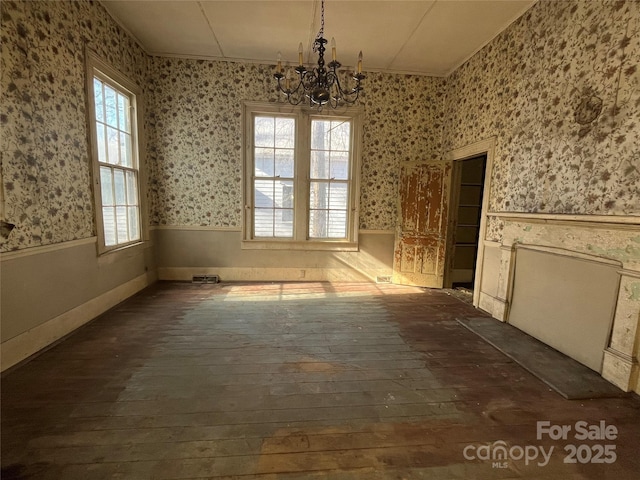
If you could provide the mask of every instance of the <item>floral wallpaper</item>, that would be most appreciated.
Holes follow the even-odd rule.
[[[402,161],[442,159],[445,152],[494,135],[497,140],[490,210],[606,215],[638,214],[640,210],[640,67],[640,1],[542,0],[447,79],[367,72],[363,102],[365,117],[361,178],[361,229],[390,230],[395,226],[398,172]],[[18,226],[0,249],[6,251],[84,238],[95,234],[85,113],[84,43],[139,84],[145,92],[149,213],[150,224],[240,228],[242,213],[242,100],[278,101],[269,65],[149,57],[111,18],[100,3],[91,1],[53,2],[2,1],[2,45],[0,123],[0,151],[7,220]],[[499,241],[503,222],[493,218],[489,223],[488,238]]]
[[[440,159],[442,150],[442,132],[445,79],[411,75],[395,75],[371,73],[367,77],[365,87],[365,117],[361,180],[360,227],[364,229],[376,229],[387,230],[395,228],[398,192],[398,177],[400,163],[408,161],[431,161]]]
[[[557,1],[541,0],[499,36],[448,78],[444,122],[446,151],[495,135],[497,140],[490,204],[491,211],[608,215],[640,215],[640,1]],[[499,241],[502,223],[496,220],[489,223],[488,238]]]
[[[269,67],[230,62],[157,58],[153,59],[148,84],[150,114],[149,163],[151,180],[149,184],[149,193],[151,201],[151,223],[162,225],[194,225],[224,227],[240,227],[242,214],[242,102],[246,99],[276,100],[276,94],[269,86]]]
[[[7,251],[90,237],[95,234],[88,144],[86,126],[84,45],[88,45],[109,62],[141,85],[146,76],[147,56],[111,18],[100,4],[91,2],[74,2],[1,1],[0,8],[2,21],[1,34],[2,44],[0,122],[2,133],[0,141],[1,166],[5,197],[5,218],[17,226],[8,239],[0,248]]]
[[[240,228],[242,220],[242,130],[241,113],[243,100],[273,102],[278,101],[271,66],[197,60],[154,58],[147,87],[150,94],[150,147],[152,223],[162,225],[193,225]],[[444,80],[426,77],[390,75],[370,73],[365,82],[364,105],[365,109],[364,136],[361,175],[361,205],[360,222],[362,228],[388,230],[394,228],[396,210],[397,174],[399,162],[409,160],[427,160],[439,157],[441,149],[442,106],[444,99]]]

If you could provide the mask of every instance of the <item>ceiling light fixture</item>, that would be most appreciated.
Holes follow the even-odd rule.
[[[365,76],[362,72],[362,52],[359,53],[356,70],[352,77],[355,81],[355,87],[345,89],[340,82],[340,74],[339,69],[342,65],[336,59],[336,48],[335,39],[331,38],[332,61],[325,66],[324,56],[325,46],[328,42],[324,37],[324,0],[321,0],[321,27],[314,42],[313,51],[318,53],[317,67],[307,70],[303,63],[303,44],[299,43],[298,60],[298,66],[293,69],[297,74],[297,85],[292,86],[291,69],[283,73],[282,61],[280,51],[278,55],[275,77],[277,81],[278,90],[285,96],[287,101],[293,105],[299,105],[308,98],[310,107],[317,107],[320,111],[325,104],[335,108],[345,105],[352,105],[356,103],[363,89],[361,83]]]

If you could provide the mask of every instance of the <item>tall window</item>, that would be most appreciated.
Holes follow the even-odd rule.
[[[90,55],[89,70],[91,84],[89,88],[92,142],[94,162],[94,177],[98,232],[101,250],[105,251],[141,241],[141,224],[139,184],[139,161],[137,145],[136,87],[128,80]]]
[[[351,120],[333,120],[311,119],[311,146],[309,212],[309,238],[331,238],[346,239],[348,231],[349,207],[350,170]]]
[[[338,115],[304,111],[300,109],[283,109],[273,105],[245,104],[245,213],[244,248],[292,248],[348,249],[357,247],[358,148],[360,125],[359,111],[348,110]]]
[[[253,184],[254,196],[254,226],[253,233],[255,237],[272,238],[293,238],[293,200],[295,137],[295,118],[255,115],[254,120],[254,146],[253,150],[254,164],[254,180]]]

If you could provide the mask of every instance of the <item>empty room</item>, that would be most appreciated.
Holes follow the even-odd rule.
[[[636,480],[640,475],[640,2],[635,0],[157,0],[1,1],[0,252],[1,479],[435,479]]]

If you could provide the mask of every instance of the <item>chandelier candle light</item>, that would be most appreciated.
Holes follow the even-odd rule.
[[[278,51],[276,71],[273,76],[277,79],[278,90],[283,93],[289,103],[293,105],[297,105],[308,99],[310,107],[317,107],[320,111],[325,104],[335,108],[345,105],[352,105],[356,103],[363,88],[360,84],[365,77],[362,73],[362,52],[359,53],[356,70],[352,77],[355,81],[355,87],[344,89],[340,82],[338,69],[342,66],[336,59],[336,47],[335,38],[331,39],[331,50],[332,60],[325,66],[324,55],[328,41],[324,38],[324,0],[321,1],[321,27],[314,42],[313,51],[318,53],[317,66],[311,70],[307,70],[303,63],[303,44],[299,43],[298,56],[298,66],[293,69],[298,74],[297,84],[292,86],[292,76],[290,68],[283,74],[282,57]]]

